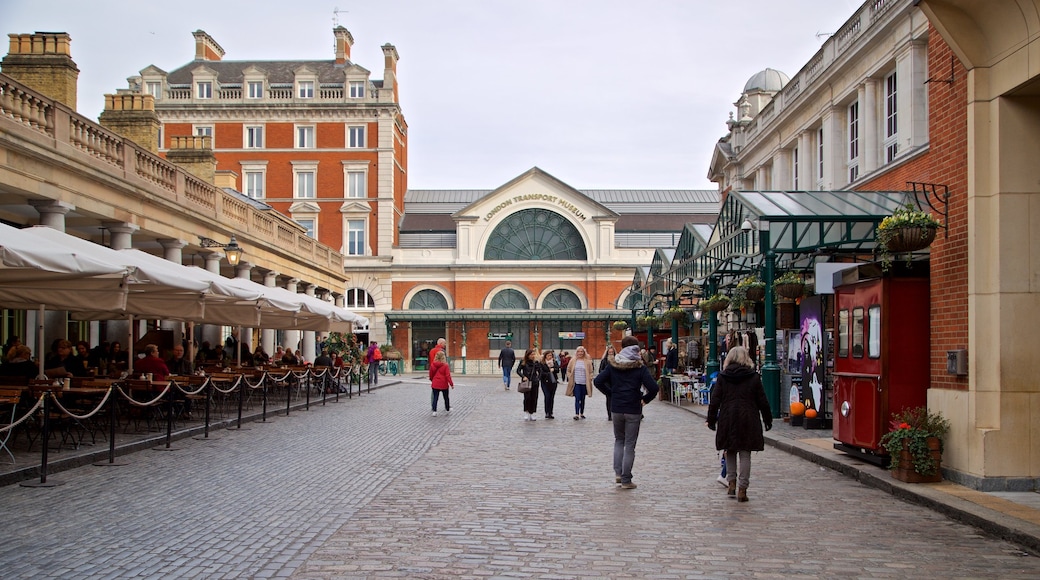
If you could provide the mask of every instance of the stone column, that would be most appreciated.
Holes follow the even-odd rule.
[[[343,294],[336,293],[332,293],[333,301],[334,305],[340,308],[344,308],[345,302],[345,298]]]
[[[284,338],[284,342],[283,346],[294,351],[299,348],[300,336],[300,331],[296,330],[285,330],[283,334]],[[286,289],[293,293],[297,293],[298,287],[299,279],[295,278],[291,278],[286,283]]]
[[[62,201],[40,200],[29,200],[29,204],[36,209],[40,216],[40,225],[47,226],[65,233],[65,215],[70,211],[75,209],[75,205]]]
[[[199,325],[200,345],[202,341],[209,341],[211,348],[222,342],[220,334],[220,326],[211,324]],[[202,254],[204,261],[206,270],[215,274],[220,275],[220,261],[224,255],[222,252],[214,251],[207,251]]]
[[[137,225],[125,222],[102,222],[103,226],[108,229],[111,235],[111,241],[110,246],[112,249],[119,250],[132,248],[132,234],[140,228]]]
[[[314,331],[303,331],[303,347],[302,349],[304,357],[307,361],[312,362],[315,358],[315,347],[316,335]],[[316,290],[317,286],[313,284],[307,284],[305,287],[305,293],[307,296],[314,297],[316,296]]]
[[[241,345],[247,345],[251,352],[253,349],[253,326],[242,327],[239,338]],[[254,265],[247,262],[241,261],[236,268],[236,277],[242,279],[251,280],[251,271]],[[237,353],[235,353],[235,360],[237,360]]]
[[[178,265],[182,264],[182,250],[187,244],[185,240],[166,238],[156,240],[164,249],[163,258]],[[173,341],[174,346],[183,342],[185,326],[183,322],[177,321],[161,321],[161,329],[173,331],[174,336]],[[186,348],[186,356],[188,356],[188,351]],[[161,352],[160,356],[165,356]]]
[[[275,343],[276,333],[275,329],[265,329],[261,329],[261,344],[264,350],[268,355],[273,356],[276,347]],[[271,287],[276,287],[279,272],[271,271],[265,274],[264,281],[264,286]]]

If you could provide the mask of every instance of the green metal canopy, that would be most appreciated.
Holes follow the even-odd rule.
[[[807,268],[821,255],[844,253],[861,254],[872,253],[875,245],[875,231],[880,222],[901,206],[914,202],[914,193],[904,191],[880,192],[845,191],[821,191],[773,192],[741,191],[728,194],[707,247],[697,255],[674,264],[667,277],[674,286],[685,280],[702,281],[714,276],[724,287],[758,269],[765,252],[773,252],[782,268]],[[766,249],[760,243],[762,239],[770,240]]]

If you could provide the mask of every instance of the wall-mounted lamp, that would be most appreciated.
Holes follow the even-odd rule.
[[[200,236],[200,246],[206,248],[222,248],[225,252],[226,257],[230,265],[234,267],[238,265],[244,250],[237,243],[235,236],[232,235],[228,244],[222,244],[212,239]]]

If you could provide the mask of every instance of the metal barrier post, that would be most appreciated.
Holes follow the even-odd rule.
[[[63,482],[47,481],[48,461],[48,451],[50,428],[49,419],[50,409],[49,400],[52,393],[48,391],[44,393],[43,411],[44,415],[43,426],[43,430],[41,435],[42,441],[41,474],[41,478],[39,482],[27,482],[19,483],[23,487],[52,487],[63,484]]]

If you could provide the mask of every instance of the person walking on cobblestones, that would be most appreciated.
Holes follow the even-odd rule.
[[[616,354],[616,350],[613,345],[607,345],[601,360],[600,365],[598,370],[601,371],[608,366],[610,360],[614,358]],[[606,401],[605,402],[608,421],[612,420],[611,405],[611,396],[609,392],[604,392]]]
[[[378,370],[380,362],[382,359],[382,354],[378,346],[378,341],[371,341],[366,353],[366,359],[368,363],[368,372],[369,382],[372,384],[378,384]]]
[[[504,389],[508,391],[510,388],[512,372],[516,362],[515,352],[511,347],[511,341],[506,340],[504,348],[500,351],[498,359],[498,364],[503,376]]]
[[[517,366],[516,371],[519,376],[527,379],[530,383],[530,390],[523,394],[523,399],[524,421],[532,421],[536,420],[534,415],[537,411],[538,393],[540,386],[540,379],[542,375],[544,365],[539,360],[537,350],[528,348],[525,352],[523,359]]]
[[[575,358],[570,361],[566,373],[566,380],[567,384],[566,395],[575,397],[575,414],[574,419],[584,418],[585,398],[592,393],[588,389],[589,381],[594,377],[593,373],[592,360],[588,357],[586,349],[580,345],[576,350]]]
[[[445,413],[450,413],[450,407],[449,390],[454,388],[449,366],[446,361],[446,357],[442,350],[436,354],[430,366],[429,375],[431,382],[431,395],[432,415],[437,417],[438,397],[443,393]]]
[[[642,418],[642,407],[654,400],[659,390],[657,383],[641,359],[638,340],[631,336],[625,336],[621,343],[622,349],[594,379],[594,385],[605,393],[609,391],[612,405],[611,409],[615,441],[613,455],[613,465],[615,473],[615,482],[621,484],[622,489],[634,489],[638,486],[632,482],[632,470],[634,462],[635,450]]]
[[[552,351],[545,351],[543,358],[543,371],[541,379],[541,389],[544,396],[544,401],[543,405],[546,419],[554,419],[554,402],[559,380],[559,369],[556,364]]]
[[[728,485],[727,494],[736,497],[739,502],[748,502],[747,491],[749,484],[751,451],[764,451],[763,422],[767,431],[772,428],[772,415],[759,373],[754,370],[753,363],[746,348],[742,346],[734,346],[729,350],[711,397],[707,414],[707,426],[716,432],[716,449],[725,452]]]

